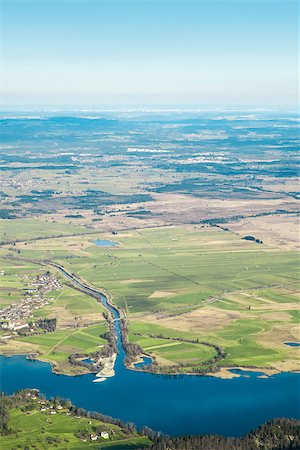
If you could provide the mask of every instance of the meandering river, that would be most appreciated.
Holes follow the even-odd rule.
[[[101,383],[93,383],[94,374],[73,377],[52,373],[50,364],[37,361],[28,360],[25,356],[0,357],[1,369],[1,389],[8,393],[27,387],[36,388],[49,397],[58,395],[69,399],[76,405],[94,411],[98,411],[126,421],[134,422],[138,426],[147,425],[154,429],[171,435],[212,433],[227,436],[240,436],[271,418],[278,417],[300,418],[300,374],[292,373],[283,373],[266,378],[260,378],[260,373],[246,372],[240,378],[224,379],[208,376],[176,375],[158,375],[130,370],[124,366],[125,353],[122,344],[118,310],[109,304],[105,296],[81,283],[61,268],[59,269],[81,287],[96,293],[103,304],[113,314],[115,331],[117,339],[118,355],[115,366],[115,376]]]

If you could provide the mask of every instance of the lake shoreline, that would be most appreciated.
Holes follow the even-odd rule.
[[[128,370],[138,373],[151,374],[156,376],[169,377],[180,377],[184,376],[191,377],[209,377],[218,378],[223,380],[236,378],[247,377],[247,373],[258,373],[257,378],[269,378],[275,375],[284,374],[300,374],[300,370],[289,370],[281,371],[274,368],[236,366],[228,367],[221,367],[217,372],[209,372],[204,374],[198,373],[186,373],[182,372],[170,373],[164,372],[155,373],[143,368],[136,369],[135,364],[143,361],[143,356],[148,356],[147,354],[142,356],[138,357],[136,361],[130,364],[124,364],[124,367]],[[98,373],[88,371],[84,373],[72,373],[57,370],[58,366],[55,362],[49,360],[38,355],[34,355],[30,353],[12,353],[6,354],[0,351],[0,357],[11,358],[20,356],[24,356],[27,360],[43,362],[50,365],[52,374],[72,377],[82,377],[88,375],[94,375],[96,378]],[[112,368],[110,368],[110,374],[108,375],[102,374],[97,377],[102,378],[113,377],[117,375],[112,373]]]
[[[242,372],[257,372],[261,373],[261,377],[269,377],[281,373],[298,373],[298,370],[280,370],[273,367],[243,366],[236,365],[228,367],[220,366],[219,370],[209,370],[204,373],[190,372],[188,373],[179,371],[170,373],[166,371],[158,372],[153,372],[147,369],[147,364],[143,367],[137,367],[134,365],[141,362],[144,355],[153,358],[145,353],[137,357],[136,360],[128,364],[126,361],[126,352],[124,344],[124,337],[122,333],[125,333],[125,338],[128,339],[126,328],[121,322],[127,319],[125,312],[121,307],[113,303],[111,296],[104,288],[95,288],[90,286],[86,280],[81,281],[75,274],[71,274],[60,264],[50,261],[43,261],[29,260],[32,262],[45,266],[49,265],[61,272],[64,276],[70,280],[74,288],[77,289],[101,302],[103,306],[107,309],[113,320],[120,331],[119,340],[119,354],[121,349],[125,356],[122,362],[125,368],[136,372],[153,373],[156,375],[171,376],[177,377],[178,376],[188,375],[206,377],[213,377],[223,379],[229,379],[247,376]],[[71,376],[79,376],[97,372],[92,371],[82,372],[83,368],[76,369],[82,373],[72,373],[65,371],[59,371],[56,363],[46,358],[39,358],[37,354],[21,352],[19,348],[17,353],[11,353],[11,356],[23,355],[27,355],[28,359],[36,359],[36,360],[49,363],[54,374]],[[9,356],[4,353],[0,350],[0,355]],[[240,374],[233,371],[240,371]]]
[[[91,374],[84,376],[67,376],[53,373],[50,364],[36,360],[29,360],[24,356],[0,357],[2,381],[2,391],[8,394],[27,388],[37,388],[49,398],[57,396],[68,398],[75,404],[88,410],[99,411],[112,417],[117,417],[126,422],[132,422],[139,426],[146,424],[152,429],[160,430],[170,435],[193,434],[221,434],[225,436],[239,436],[265,421],[275,417],[283,417],[298,418],[299,374],[293,373],[281,373],[265,378],[252,371],[231,379],[209,376],[158,375],[144,372],[140,373],[134,370],[127,370],[120,361],[115,364],[116,376],[94,382],[98,378]],[[152,394],[143,397],[145,405],[142,416],[140,408],[141,395],[147,391]],[[189,405],[188,419],[186,410],[182,405]],[[235,407],[231,408],[233,402]]]

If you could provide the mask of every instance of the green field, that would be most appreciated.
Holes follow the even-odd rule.
[[[0,219],[0,242],[14,241],[25,240],[23,241],[44,237],[56,236],[68,234],[77,234],[86,232],[87,230],[84,226],[80,226],[69,223],[67,220],[58,222],[50,219],[13,219],[9,220],[9,227],[7,220]]]
[[[299,289],[297,282],[299,274],[298,255],[296,251],[287,251],[243,240],[238,235],[215,228],[187,225],[119,232],[117,236],[96,233],[92,235],[67,237],[31,242],[27,245],[16,244],[22,258],[50,258],[95,287],[104,288],[111,296],[113,302],[122,307],[129,320],[129,340],[143,347],[146,353],[153,355],[162,365],[187,364],[203,364],[213,353],[212,349],[199,344],[164,341],[163,337],[194,339],[221,346],[227,353],[226,359],[217,364],[224,365],[251,365],[256,366],[295,369],[297,354],[295,348],[287,347],[284,342],[298,339],[296,327]],[[73,292],[73,299],[59,295],[50,309],[62,305],[69,305],[67,309],[79,312],[85,308],[96,307],[92,300],[83,295],[79,300]],[[117,247],[98,247],[92,241],[96,239],[112,239],[120,243]],[[36,314],[50,314],[49,308]],[[134,329],[145,326],[149,327],[147,331]],[[158,341],[154,334],[159,334],[163,341]],[[162,326],[161,334],[156,328]],[[11,253],[7,248],[1,251]]]
[[[37,353],[40,359],[47,360],[54,364],[57,371],[70,374],[77,373],[82,369],[72,367],[68,362],[68,357],[71,353],[82,352],[89,353],[99,350],[99,346],[108,343],[98,336],[107,331],[107,326],[103,316],[104,309],[100,302],[65,284],[63,277],[50,267],[50,272],[62,282],[61,289],[46,293],[49,303],[41,308],[33,310],[30,316],[24,318],[22,322],[33,323],[42,318],[57,318],[57,327],[55,332],[38,334],[26,337],[15,335],[13,340],[6,341],[0,346],[0,350],[2,354],[29,353]],[[12,303],[17,304],[24,295],[25,291],[35,289],[36,276],[46,273],[47,267],[36,265],[29,262],[15,261],[0,259],[2,273],[1,277],[0,309]],[[0,336],[11,335],[11,330],[1,330]]]
[[[175,363],[179,362],[186,363],[193,363],[195,364],[200,361],[205,361],[216,355],[216,352],[209,348],[203,345],[169,340],[160,339],[156,339],[149,337],[142,337],[130,336],[130,342],[137,343],[143,347],[144,351],[152,356],[159,357],[159,361],[163,360],[167,363]]]
[[[57,317],[59,328],[76,324],[82,326],[97,321],[102,320],[102,314],[104,310],[101,304],[94,299],[72,288],[65,284],[64,283],[59,291],[52,291],[46,294],[50,301],[50,303],[39,309],[32,312],[33,320],[39,318],[48,318]],[[53,269],[28,262],[16,261],[12,261],[0,258],[0,270],[2,273],[0,276],[1,285],[0,290],[0,309],[12,303],[16,303],[26,290],[34,289],[35,277],[44,273],[48,270],[59,279],[63,284],[66,280]]]
[[[22,294],[25,289],[32,289],[35,276],[40,273],[40,266],[33,264],[29,262],[11,261],[5,260],[0,258],[0,269],[1,273],[0,278],[0,308],[2,308],[18,300],[18,299]]]
[[[175,365],[179,363],[191,365],[197,367],[216,356],[217,354],[214,348],[204,345],[200,343],[184,342],[179,341],[178,338],[195,339],[195,335],[191,333],[182,332],[165,328],[161,326],[150,323],[130,322],[129,329],[129,336],[130,342],[138,344],[143,348],[146,353],[157,359],[157,362],[166,365]],[[164,337],[152,337],[155,335]]]
[[[120,247],[102,248],[91,243],[94,238],[112,238],[111,234],[65,238],[37,242],[30,245],[30,250],[23,245],[19,245],[22,257],[32,257],[43,258],[50,254],[52,259],[62,263],[67,268],[83,278],[100,287],[105,286],[114,296],[114,300],[131,314],[136,312],[164,310],[187,306],[198,306],[202,300],[225,292],[282,284],[289,284],[295,281],[299,273],[297,252],[272,249],[254,243],[241,240],[239,236],[214,229],[202,231],[200,227],[166,227],[159,229],[149,229],[119,234],[113,238],[121,242]],[[164,297],[155,296],[157,292],[167,293]]]
[[[107,325],[104,321],[103,323],[83,328],[76,329],[72,328],[62,330],[49,333],[45,333],[24,337],[17,337],[13,340],[9,341],[6,345],[2,346],[2,352],[6,354],[22,353],[21,349],[27,353],[37,353],[39,359],[51,362],[55,366],[56,372],[71,374],[87,373],[86,369],[76,366],[72,366],[68,361],[68,356],[76,352],[87,354],[97,351],[103,345],[108,342],[99,336],[107,331]]]
[[[47,401],[41,404],[39,399],[28,403],[9,409],[9,419],[8,426],[11,431],[9,434],[0,436],[0,448],[9,450],[22,449],[32,449],[41,450],[46,448],[49,449],[74,450],[87,448],[95,450],[101,448],[115,450],[134,450],[142,447],[144,448],[150,444],[150,440],[136,433],[126,434],[123,429],[116,425],[85,417],[70,414],[68,409],[64,407],[61,411],[53,407],[57,414],[50,414],[52,403]],[[90,435],[101,432],[99,431],[105,431],[109,433],[109,439],[106,440],[100,437],[94,442],[90,440]],[[86,441],[81,440],[78,436],[78,431],[87,436]],[[46,407],[47,411],[40,410]]]
[[[105,310],[102,305],[93,298],[86,295],[81,292],[66,285],[63,285],[60,291],[55,291],[50,293],[51,298],[51,302],[43,308],[34,311],[33,314],[34,319],[43,317],[50,318],[56,317],[58,328],[85,326],[95,322],[103,320],[103,313]]]

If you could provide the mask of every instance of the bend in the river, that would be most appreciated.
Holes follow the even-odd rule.
[[[120,326],[120,313],[101,292],[87,286],[61,267],[55,266],[71,281],[86,292],[98,298],[114,317],[114,326],[119,354],[115,366],[116,376],[109,378],[103,383],[93,383],[94,374],[72,377],[53,373],[49,364],[44,362],[28,360],[25,356],[0,357],[1,389],[9,394],[17,390],[30,387],[37,388],[48,397],[59,396],[71,399],[74,404],[89,410],[100,411],[105,414],[133,422],[139,426],[146,424],[152,428],[172,435],[185,434],[204,434],[215,433],[227,436],[240,436],[273,417],[299,417],[299,373],[283,373],[266,378],[261,378],[261,373],[250,372],[240,377],[225,380],[220,378],[207,376],[203,377],[189,375],[169,376],[128,370],[124,364],[125,353],[123,347]],[[50,261],[35,262],[46,266]]]

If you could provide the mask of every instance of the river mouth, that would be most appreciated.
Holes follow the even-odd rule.
[[[146,425],[153,429],[173,436],[187,434],[220,434],[224,436],[241,436],[270,419],[277,417],[300,418],[299,404],[300,398],[299,386],[300,382],[300,374],[292,373],[282,373],[266,378],[253,374],[248,377],[225,379],[207,376],[179,375],[159,375],[127,369],[119,358],[116,363],[116,376],[107,379],[102,383],[93,383],[95,376],[91,374],[76,376],[68,376],[53,373],[49,363],[26,359],[26,355],[9,357],[0,356],[1,374],[1,389],[8,394],[24,388],[37,388],[48,397],[60,396],[69,399],[77,406],[135,423],[139,427]]]
[[[119,242],[108,240],[101,240],[99,239],[91,241],[95,244],[95,245],[103,247],[114,247],[119,246]]]
[[[76,406],[95,411],[126,421],[135,423],[139,427],[146,425],[157,431],[161,431],[172,436],[194,434],[220,434],[224,436],[239,437],[274,417],[300,418],[299,404],[300,400],[300,374],[292,373],[282,373],[265,378],[260,376],[262,372],[254,373],[249,376],[240,376],[228,379],[209,376],[189,375],[170,375],[154,374],[138,370],[131,370],[124,366],[125,353],[122,343],[120,320],[120,314],[117,308],[110,304],[107,298],[97,290],[86,286],[59,266],[55,265],[62,273],[81,288],[94,294],[112,314],[118,354],[115,364],[115,376],[108,378],[102,383],[93,383],[95,374],[69,376],[53,373],[49,363],[26,359],[26,356],[0,357],[1,388],[4,392],[11,393],[24,388],[37,388],[48,397],[60,396],[71,400]]]

